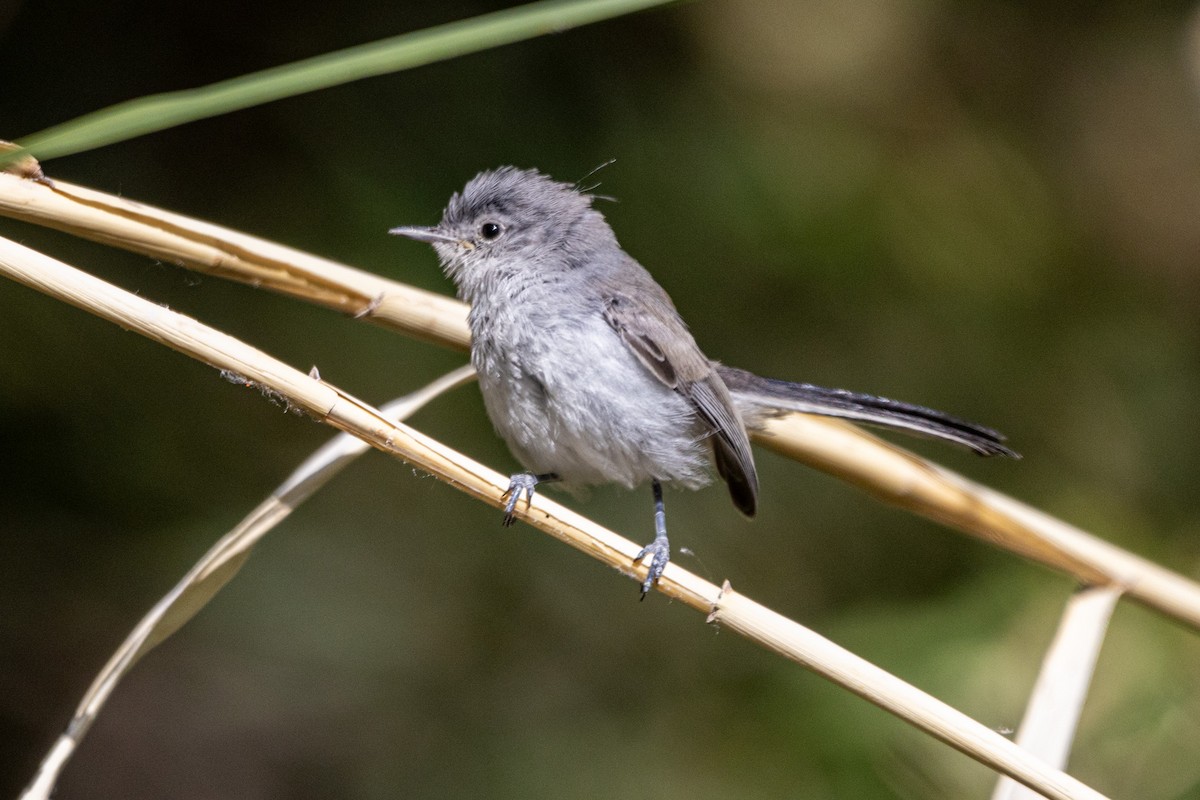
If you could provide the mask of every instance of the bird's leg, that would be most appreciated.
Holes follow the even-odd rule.
[[[503,521],[505,527],[511,526],[515,522],[514,514],[516,506],[522,494],[525,496],[527,505],[531,503],[537,484],[545,482],[551,482],[559,480],[559,476],[554,473],[537,474],[526,472],[512,475],[508,489],[502,494],[501,499],[507,499]]]
[[[651,543],[642,548],[633,561],[638,563],[648,556],[651,558],[647,576],[642,585],[642,600],[659,579],[670,559],[670,551],[665,522],[665,511],[661,483],[655,479],[652,484],[655,506],[655,538]]]

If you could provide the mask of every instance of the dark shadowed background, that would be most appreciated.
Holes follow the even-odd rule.
[[[1200,575],[1196,407],[1200,399],[1200,28],[1191,4],[708,0],[648,13],[260,107],[44,164],[48,174],[250,232],[443,293],[451,291],[428,248],[386,236],[389,226],[435,222],[448,196],[479,170],[511,162],[575,181],[601,162],[603,208],[624,246],[667,287],[708,355],[761,373],[879,393],[945,409],[1004,429],[1024,461],[989,461],[934,443],[905,441],[923,454],[1188,575]],[[64,776],[57,798],[597,798],[985,798],[993,774],[861,701],[656,595],[638,604],[636,585],[524,526],[501,530],[498,513],[382,455],[371,454],[269,536],[234,584],[124,682]],[[11,282],[0,285],[0,796],[15,796],[66,721],[92,676],[140,616],[218,538],[331,433],[188,359]],[[1014,728],[1072,582],[1001,551],[880,505],[832,479],[760,450],[761,515],[747,524],[720,489],[667,495],[678,563],[780,610],[996,728]],[[0,138],[12,139],[130,97],[198,85],[499,7],[490,3],[63,2],[0,4]],[[404,394],[462,362],[463,357],[286,299],[3,219],[0,232],[207,322],[373,402]],[[1070,771],[1114,797],[1200,798],[1200,643],[1194,633],[1135,606],[1120,607],[1103,651]],[[504,472],[515,468],[470,386],[422,411],[414,425]],[[598,491],[573,506],[638,541],[651,537],[650,492]]]

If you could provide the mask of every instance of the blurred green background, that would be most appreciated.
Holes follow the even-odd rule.
[[[603,207],[622,242],[669,290],[708,355],[766,374],[880,393],[949,410],[1005,430],[1024,461],[987,461],[935,443],[903,441],[940,462],[1188,575],[1200,575],[1195,406],[1200,397],[1200,21],[1192,4],[708,0],[647,13],[213,119],[45,164],[46,173],[250,232],[441,292],[451,292],[429,249],[385,236],[388,226],[433,223],[449,195],[479,170],[512,162],[574,181],[602,162]],[[446,797],[883,798],[987,797],[994,774],[865,703],[656,595],[639,604],[635,585],[524,526],[502,531],[496,511],[374,453],[285,522],[202,616],[142,663],[117,692],[62,780],[57,798],[442,798]],[[0,303],[0,795],[16,795],[96,672],[136,620],[204,551],[331,433],[175,353],[6,281]],[[713,581],[724,580],[999,729],[1014,727],[1072,584],[1067,578],[874,502],[837,481],[760,450],[763,508],[751,524],[739,518],[721,489],[667,495],[677,561]],[[201,84],[495,8],[499,3],[63,2],[0,4],[0,138],[13,139],[117,101]],[[410,392],[463,358],[296,302],[3,219],[0,232],[198,318],[374,402]],[[1071,772],[1113,797],[1200,798],[1200,642],[1192,631],[1126,604],[1116,613],[1072,758]],[[470,386],[419,414],[414,425],[504,472],[515,468]],[[600,490],[572,506],[639,541],[651,536],[650,493]]]

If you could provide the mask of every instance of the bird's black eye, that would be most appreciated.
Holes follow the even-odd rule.
[[[480,232],[483,238],[487,240],[493,240],[499,237],[502,231],[501,227],[498,223],[492,222],[484,222],[480,228]]]

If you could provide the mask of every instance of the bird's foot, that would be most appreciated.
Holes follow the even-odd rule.
[[[662,575],[670,559],[670,551],[668,539],[665,535],[658,535],[653,541],[642,548],[634,559],[634,563],[641,562],[649,556],[650,560],[647,575],[641,586],[641,599],[643,600]]]
[[[501,495],[502,501],[506,499],[505,512],[502,524],[506,527],[511,526],[515,521],[515,509],[522,495],[524,495],[527,506],[532,500],[538,484],[558,480],[558,475],[551,473],[537,475],[528,472],[511,475],[509,488]]]

